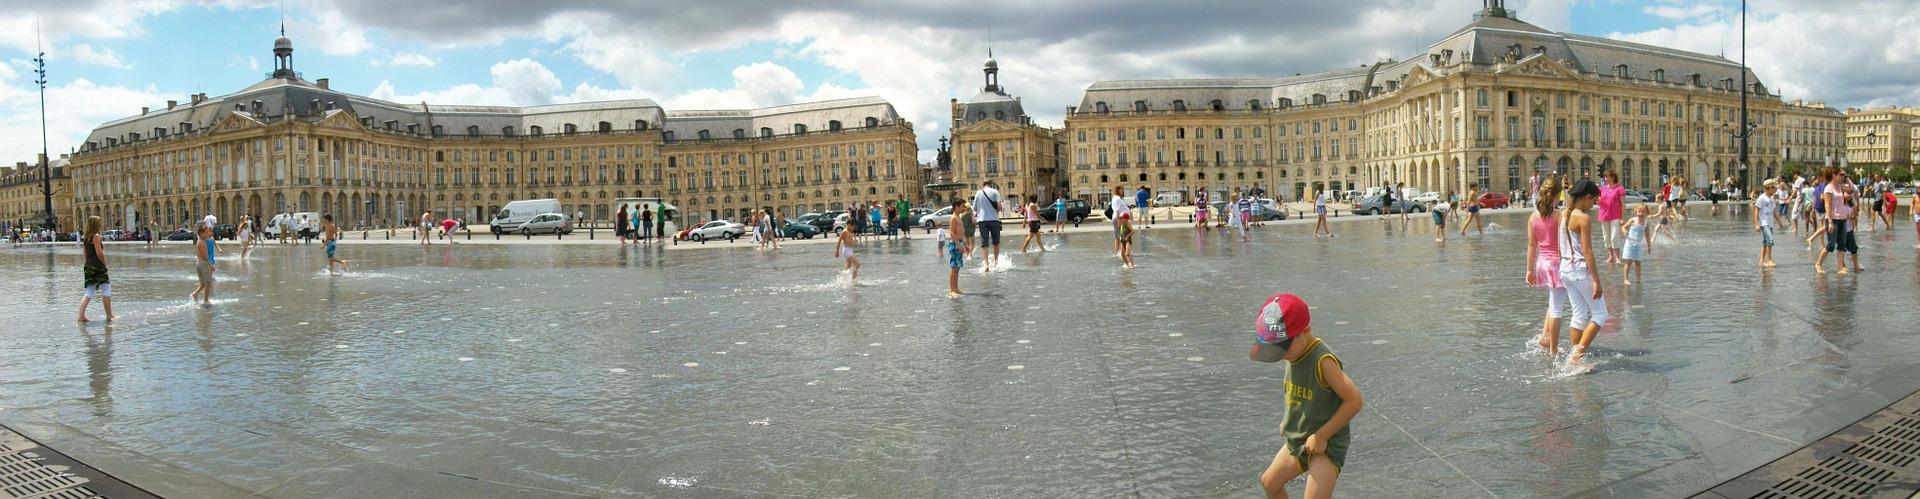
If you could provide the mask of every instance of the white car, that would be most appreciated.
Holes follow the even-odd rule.
[[[918,220],[918,225],[929,229],[943,227],[950,223],[953,216],[953,208],[949,206],[922,217]]]
[[[708,222],[692,230],[687,237],[694,241],[703,241],[713,239],[733,239],[745,235],[746,230],[743,224],[724,219]]]
[[[1442,195],[1436,191],[1429,191],[1417,194],[1412,197],[1410,201],[1426,205],[1431,205],[1439,203],[1442,199]]]
[[[534,216],[519,224],[516,231],[521,234],[532,234],[547,233],[570,234],[573,229],[570,221],[566,215],[555,213],[547,213]]]
[[[1627,191],[1622,198],[1622,205],[1629,205],[1648,202],[1648,199],[1632,191]]]

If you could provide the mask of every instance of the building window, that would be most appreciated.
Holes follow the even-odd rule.
[[[1486,89],[1476,89],[1476,105],[1483,108],[1488,106],[1488,93]]]

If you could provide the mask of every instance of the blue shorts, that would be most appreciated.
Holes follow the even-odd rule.
[[[335,257],[336,249],[336,241],[330,240],[326,242],[325,248],[326,254],[329,259],[333,259]]]
[[[949,269],[959,269],[963,268],[964,260],[962,252],[959,243],[955,241],[948,241],[946,244],[946,249]]]
[[[1773,227],[1769,225],[1767,226],[1762,226],[1760,230],[1762,237],[1762,244],[1764,248],[1770,248],[1774,246],[1773,233]]]

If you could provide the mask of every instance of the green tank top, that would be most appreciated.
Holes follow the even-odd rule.
[[[1302,451],[1307,438],[1331,419],[1343,403],[1338,395],[1327,386],[1321,376],[1321,360],[1329,357],[1338,365],[1342,365],[1336,355],[1316,338],[1299,360],[1291,363],[1286,384],[1286,420],[1282,427],[1289,450],[1300,462],[1303,470],[1307,468],[1309,461]],[[1349,444],[1352,422],[1327,441],[1325,453],[1337,468],[1344,467],[1344,458]]]

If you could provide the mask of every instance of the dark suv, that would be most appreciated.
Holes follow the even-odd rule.
[[[1066,212],[1065,221],[1078,224],[1090,216],[1090,207],[1085,200],[1072,199],[1066,202]],[[1048,203],[1040,210],[1039,215],[1042,219],[1051,222],[1058,220],[1059,215],[1056,211],[1054,203]]]

